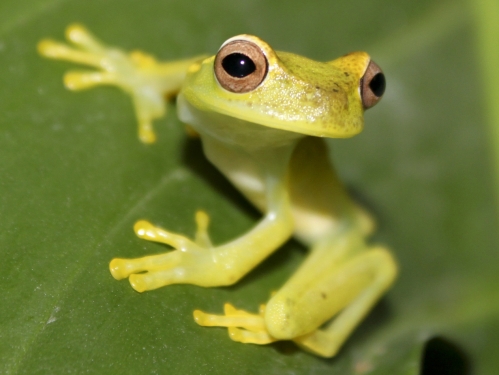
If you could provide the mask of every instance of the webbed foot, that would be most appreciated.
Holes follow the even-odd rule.
[[[192,59],[160,63],[152,56],[140,51],[134,51],[127,53],[119,49],[106,46],[95,37],[84,27],[78,24],[72,24],[66,30],[66,38],[73,46],[48,39],[41,41],[38,45],[38,50],[41,55],[51,59],[64,60],[96,68],[98,71],[71,71],[65,74],[64,79],[65,86],[71,90],[81,90],[100,85],[114,85],[128,93],[132,98],[139,127],[138,131],[140,140],[145,143],[153,143],[157,139],[152,126],[152,121],[163,116],[166,111],[165,96],[175,95],[179,90],[189,66],[200,60],[200,56]]]
[[[163,243],[173,247],[173,251],[167,253],[134,259],[127,259],[115,258],[110,263],[110,271],[114,278],[118,280],[128,277],[131,285],[136,291],[141,292],[158,288],[167,285],[179,283],[185,283],[205,286],[226,285],[231,283],[230,272],[226,264],[217,261],[216,248],[212,247],[207,230],[208,230],[209,218],[207,214],[199,210],[196,214],[197,231],[194,241],[184,236],[157,227],[146,221],[140,221],[135,224],[134,229],[138,237],[151,241]]]

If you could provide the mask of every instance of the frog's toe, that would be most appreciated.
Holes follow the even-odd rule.
[[[204,248],[209,248],[213,247],[210,237],[208,233],[208,229],[210,221],[209,215],[203,210],[198,210],[195,215],[195,219],[197,228],[195,238],[195,242],[200,246]]]
[[[141,221],[137,221],[134,225],[134,231],[135,233],[139,238],[148,240],[153,241],[156,239],[157,235],[158,228],[153,225],[149,222],[144,220],[139,220]]]
[[[117,80],[116,74],[108,72],[81,71],[69,71],[64,76],[64,81],[65,87],[73,91],[87,89],[98,85],[109,84],[115,84]]]
[[[203,326],[220,326],[220,320],[221,316],[217,315],[211,314],[206,313],[200,310],[194,310],[193,315],[194,319],[197,324]]]
[[[248,343],[260,345],[264,345],[269,344],[276,341],[276,339],[272,337],[264,330],[256,332],[250,331],[244,329],[240,329],[236,327],[229,327],[228,331],[230,339],[234,341],[244,343]]]
[[[78,52],[74,49],[62,43],[57,42],[50,39],[44,39],[38,43],[37,48],[38,51],[42,56],[53,59],[64,59],[68,60],[73,58]]]
[[[146,273],[147,274],[133,274],[129,277],[129,281],[133,289],[140,293],[141,293],[148,290],[157,289],[153,287],[151,287],[155,284],[154,282],[154,278],[150,276],[150,275]]]
[[[157,61],[154,56],[151,55],[139,50],[133,50],[135,51],[131,51],[129,55],[131,59],[136,65],[141,67],[142,68],[153,68],[157,65]]]
[[[142,220],[135,223],[134,228],[135,233],[139,238],[147,240],[166,244],[176,249],[181,249],[185,250],[198,251],[202,249],[188,238],[182,235],[176,234],[153,225],[146,221]]]
[[[195,310],[193,314],[196,322],[197,323],[202,326],[233,327],[243,328],[248,331],[257,332],[265,331],[265,323],[263,317],[263,315],[250,313],[246,311],[237,309],[232,305],[227,302],[224,306],[224,315],[209,314],[199,310]]]
[[[37,45],[37,51],[38,51],[40,55],[47,57],[52,57],[57,56],[57,49],[62,45],[50,39],[45,39],[40,41]]]
[[[65,33],[66,39],[76,44],[82,44],[81,41],[83,41],[87,39],[90,34],[90,32],[82,25],[78,23],[75,23],[68,25],[65,31]]]
[[[172,246],[177,247],[179,241],[185,237],[172,233],[161,228],[155,226],[149,222],[144,220],[139,220],[134,225],[134,232],[139,238],[151,241],[164,243]]]
[[[139,138],[141,142],[148,144],[155,143],[157,138],[155,132],[154,132],[151,120],[143,120],[139,122]]]
[[[164,99],[161,95],[150,90],[145,90],[133,86],[133,83],[130,87],[133,92],[132,98],[138,124],[139,139],[144,143],[155,143],[156,137],[152,123],[154,119],[162,117],[165,114],[166,110]]]
[[[135,268],[132,263],[125,259],[115,258],[110,263],[109,268],[112,275],[116,280],[120,280],[126,278],[135,271]]]
[[[66,39],[70,41],[76,45],[81,47],[89,51],[96,52],[102,52],[105,48],[102,43],[98,41],[96,37],[91,34],[89,30],[82,25],[77,23],[75,23],[70,25],[66,28],[65,33]]]
[[[240,329],[236,327],[228,327],[228,333],[231,340],[238,342],[244,342],[243,331]]]
[[[193,312],[193,316],[196,323],[202,326],[221,327],[236,327],[240,326],[246,322],[247,317],[251,315],[243,311],[239,311],[234,308],[231,304],[226,303],[224,306],[224,315],[219,315],[206,313],[200,310],[196,310]]]
[[[135,274],[130,275],[129,281],[133,289],[139,292],[142,292],[157,289],[161,287],[173,284],[185,282],[185,270],[181,267],[164,270]]]

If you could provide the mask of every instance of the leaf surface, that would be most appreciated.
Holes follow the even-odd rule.
[[[236,1],[225,0],[198,2],[181,0],[38,1],[22,2],[3,0],[0,6],[0,208],[3,226],[0,235],[0,374],[120,373],[237,374],[420,374],[432,337],[441,337],[461,360],[478,374],[493,374],[499,366],[496,350],[499,338],[498,222],[485,114],[487,110],[474,38],[474,24],[463,3],[450,1],[437,5],[430,1],[332,2],[324,0]],[[214,242],[228,241],[253,226],[259,216],[205,159],[198,142],[188,140],[170,102],[168,116],[156,122],[159,141],[151,147],[138,143],[131,103],[125,95],[110,87],[75,93],[63,89],[61,76],[72,64],[44,60],[37,55],[35,46],[43,36],[62,40],[64,27],[75,21],[81,22],[108,44],[151,52],[162,59],[182,58],[204,52],[213,53],[226,38],[241,33],[256,34],[277,48],[325,61],[354,50],[368,50],[387,75],[388,90],[383,102],[366,114],[366,130],[351,140],[331,140],[332,155],[345,182],[379,218],[379,230],[372,241],[390,245],[401,265],[400,279],[349,340],[336,358],[326,360],[307,354],[288,342],[263,347],[230,342],[224,329],[199,328],[191,319],[194,308],[220,313],[224,301],[252,311],[291,275],[306,254],[299,243],[290,241],[234,287],[206,289],[188,285],[172,286],[142,294],[135,293],[126,281],[116,282],[108,272],[108,261],[114,257],[134,257],[166,251],[164,247],[142,241],[133,235],[132,224],[143,217],[173,231],[193,235],[195,209],[202,208],[211,213]],[[437,349],[436,362],[445,362],[445,350]]]

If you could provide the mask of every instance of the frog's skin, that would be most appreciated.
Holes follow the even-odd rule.
[[[206,287],[230,285],[237,282],[292,236],[310,247],[310,255],[285,285],[273,295],[256,315],[225,304],[224,315],[214,315],[194,310],[195,321],[200,325],[228,327],[230,338],[243,343],[267,344],[279,340],[291,340],[310,352],[326,357],[334,356],[347,338],[395,279],[398,269],[392,256],[385,247],[367,245],[366,240],[375,226],[369,215],[351,200],[330,164],[323,137],[344,138],[358,134],[363,129],[363,111],[378,101],[384,90],[384,76],[365,52],[352,53],[326,63],[317,62],[293,54],[275,51],[261,39],[248,35],[240,35],[226,41],[216,55],[171,62],[158,62],[152,57],[140,52],[126,53],[103,45],[79,24],[67,28],[66,37],[75,47],[48,40],[41,41],[38,47],[41,54],[50,58],[66,60],[95,67],[100,71],[70,72],[65,76],[65,85],[73,91],[103,84],[119,86],[132,96],[139,125],[139,137],[144,142],[153,142],[155,138],[151,122],[165,113],[164,97],[177,94],[178,117],[200,135],[207,158],[263,213],[263,218],[254,228],[229,243],[213,246],[207,232],[209,218],[205,212],[196,212],[197,232],[193,240],[140,221],[135,224],[135,232],[141,238],[170,245],[174,250],[164,254],[135,259],[112,259],[109,269],[115,279],[128,278],[133,288],[141,292],[176,283],[193,284]],[[245,59],[245,69],[240,62]]]

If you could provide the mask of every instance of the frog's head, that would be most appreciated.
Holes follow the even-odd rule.
[[[377,103],[383,94],[385,86],[384,74],[365,52],[355,52],[326,63],[314,61],[294,54],[274,51],[269,45],[257,37],[248,35],[239,35],[226,41],[215,55],[190,68],[183,90],[185,96],[191,104],[200,109],[214,112],[270,127],[308,135],[338,138],[349,137],[359,133],[363,127],[363,112]]]

